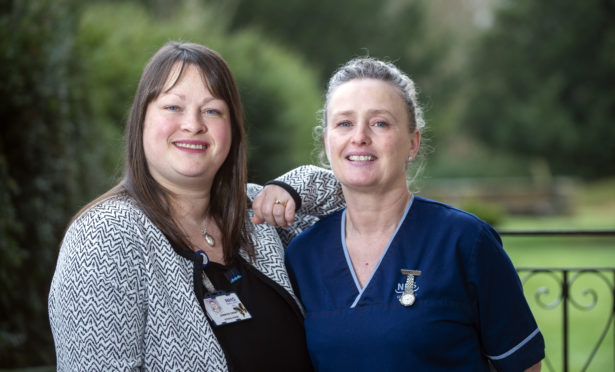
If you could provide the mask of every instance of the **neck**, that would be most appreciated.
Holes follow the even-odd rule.
[[[346,217],[346,235],[353,234],[357,236],[367,236],[382,233],[386,231],[393,230],[397,227],[404,213],[411,196],[409,190],[404,187],[392,190],[384,194],[348,192],[344,189],[344,195],[347,204]]]
[[[157,177],[154,177],[164,189],[168,190],[169,200],[170,198],[172,216],[179,223],[188,221],[201,224],[209,208],[211,189],[211,181],[203,180],[199,181],[195,180],[191,180],[190,182],[178,183],[171,182]]]
[[[193,250],[202,250],[206,252],[210,260],[218,263],[225,264],[223,244],[222,243],[222,234],[215,220],[208,215],[208,211],[210,203],[210,193],[201,193],[199,194],[181,194],[173,196],[173,207],[174,213],[173,217],[193,245]],[[213,239],[214,245],[210,244],[206,237],[202,231],[205,227],[209,239]]]
[[[182,193],[173,195],[172,200],[173,217],[181,223],[182,221],[192,223],[199,224],[203,224],[203,219],[207,214],[210,202],[210,193],[198,192],[200,193]]]

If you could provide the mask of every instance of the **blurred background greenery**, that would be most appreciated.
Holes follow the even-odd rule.
[[[312,132],[327,80],[336,67],[353,57],[369,55],[394,61],[417,82],[426,112],[429,144],[433,150],[421,182],[421,192],[473,211],[498,227],[615,228],[615,3],[611,0],[462,0],[333,0],[177,0],[4,0],[0,2],[0,294],[0,368],[54,365],[55,359],[46,311],[48,290],[62,234],[70,217],[79,207],[118,181],[121,172],[123,126],[140,74],[148,58],[167,40],[182,40],[202,43],[220,52],[229,63],[239,83],[246,114],[249,139],[249,178],[255,182],[264,182],[297,165],[314,161]],[[511,257],[523,261],[533,253]]]

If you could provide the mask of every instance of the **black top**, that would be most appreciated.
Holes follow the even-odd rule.
[[[313,371],[312,365],[307,349],[303,324],[303,318],[298,307],[292,298],[284,289],[239,257],[231,264],[227,266],[212,262],[204,270],[217,291],[235,292],[253,318],[216,327],[212,324],[213,331],[226,354],[231,371]],[[242,277],[237,279],[237,271]],[[207,290],[203,289],[201,293],[206,294]]]

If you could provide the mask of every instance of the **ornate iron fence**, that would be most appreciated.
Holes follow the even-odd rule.
[[[609,331],[613,336],[613,350],[607,352],[612,352],[613,364],[611,370],[615,371],[615,262],[606,262],[604,267],[553,267],[547,268],[517,267],[528,301],[533,304],[535,313],[537,307],[543,310],[561,311],[550,319],[556,321],[561,317],[561,332],[562,352],[561,369],[554,367],[555,362],[550,356],[548,351],[543,363],[543,370],[568,372],[571,364],[571,345],[574,341],[574,334],[571,330],[571,312],[589,314],[584,317],[592,320],[588,321],[596,335],[595,340],[591,345],[582,345],[583,350],[577,352],[575,347],[575,358],[584,358],[580,371],[588,371],[601,347],[605,344]],[[601,230],[597,231],[500,231],[501,236],[606,236],[615,237],[615,230]],[[575,319],[582,318],[578,314]],[[589,329],[581,329],[583,333]],[[605,295],[610,298],[603,299]]]

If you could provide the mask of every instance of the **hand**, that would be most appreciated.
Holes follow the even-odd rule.
[[[259,224],[265,222],[274,227],[288,227],[294,222],[295,214],[295,202],[291,195],[281,187],[276,185],[266,185],[263,189],[254,199],[252,205],[255,215],[252,219],[252,223]]]

